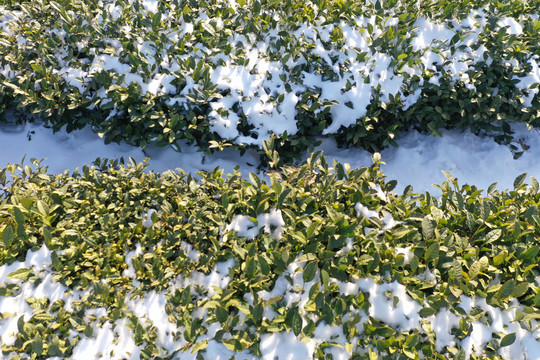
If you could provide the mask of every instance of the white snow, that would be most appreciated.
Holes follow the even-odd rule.
[[[514,19],[515,18],[511,18],[505,17],[507,18],[500,19],[497,23],[498,26],[502,28],[506,28],[508,34],[519,35],[521,35],[523,31],[521,24]]]
[[[369,209],[365,206],[360,203],[355,204],[355,208],[358,217],[362,216],[368,220],[371,218],[375,218],[382,221],[384,225],[383,230],[387,230],[391,229],[396,226],[399,222],[395,221],[390,213],[384,212],[383,219],[380,218],[378,212]],[[382,191],[379,185],[377,185],[376,191],[377,189],[379,197]],[[384,196],[384,199],[387,200],[386,196]],[[369,231],[366,232],[369,233]],[[370,228],[365,228],[368,229]]]
[[[260,349],[263,354],[262,359],[265,360],[272,360],[277,359],[282,360],[308,359],[312,358],[314,349],[314,344],[311,342],[308,343],[300,341],[292,332],[283,333],[263,334],[261,337]]]
[[[236,231],[239,236],[246,237],[251,240],[255,238],[258,234],[260,229],[263,228],[265,232],[269,234],[277,240],[279,240],[283,231],[283,227],[285,223],[282,217],[281,210],[271,209],[270,213],[259,214],[256,220],[256,224],[246,215],[237,215],[232,219],[231,223],[227,225],[225,229],[228,231]]]
[[[73,349],[72,359],[78,359],[91,360],[107,358],[111,359],[116,358],[128,359],[133,360],[140,359],[140,350],[133,340],[133,331],[126,327],[127,319],[124,318],[117,321],[114,325],[108,322],[95,329],[92,338],[83,338]]]
[[[153,226],[152,214],[156,213],[157,215],[157,211],[154,209],[150,209],[141,215],[143,227],[149,228]]]

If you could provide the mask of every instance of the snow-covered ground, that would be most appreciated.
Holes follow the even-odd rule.
[[[525,126],[514,126],[515,136],[527,149],[519,159],[515,159],[507,146],[497,144],[489,137],[479,137],[465,131],[443,131],[444,137],[436,137],[412,131],[402,135],[398,141],[399,147],[389,147],[381,152],[382,161],[386,163],[382,168],[388,179],[399,181],[395,191],[399,193],[408,185],[413,185],[415,193],[428,191],[434,194],[440,194],[440,190],[432,186],[445,180],[442,170],[450,172],[462,185],[466,183],[485,190],[494,182],[498,182],[500,190],[511,188],[514,180],[519,175],[526,172],[540,180],[540,132],[536,130],[527,130]],[[142,161],[149,157],[149,169],[161,172],[170,169],[181,168],[187,172],[210,170],[218,166],[225,169],[225,173],[232,173],[235,166],[239,164],[242,172],[246,177],[249,172],[257,172],[258,154],[254,151],[248,151],[242,156],[236,151],[230,149],[212,154],[201,153],[195,146],[181,145],[181,154],[170,148],[146,148],[143,152],[140,148],[124,144],[104,144],[103,140],[88,129],[67,133],[63,130],[55,134],[49,129],[34,123],[21,125],[0,125],[0,142],[2,149],[0,153],[0,166],[4,168],[7,163],[19,163],[26,155],[25,164],[32,158],[42,159],[52,173],[59,173],[89,164],[99,158],[133,158],[137,161]],[[316,150],[322,150],[330,163],[333,159],[350,164],[351,168],[372,165],[371,153],[359,148],[338,148],[334,140],[326,139]]]

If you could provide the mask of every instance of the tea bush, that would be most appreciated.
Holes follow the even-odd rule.
[[[187,140],[210,152],[230,145],[239,149],[258,148],[273,134],[283,143],[282,159],[289,161],[310,147],[314,136],[334,136],[342,146],[361,146],[373,152],[395,143],[399,134],[412,128],[439,136],[441,129],[458,128],[492,136],[500,143],[512,144],[511,123],[520,122],[536,127],[540,110],[537,77],[540,38],[539,1],[447,1],[425,2],[392,0],[367,2],[318,0],[305,3],[272,0],[238,1],[163,1],[153,2],[116,0],[83,2],[75,0],[47,1],[0,1],[0,114],[10,108],[21,112],[20,121],[40,118],[55,130],[65,127],[69,131],[89,126],[109,143],[123,141],[143,147],[150,143],[179,149],[179,140]],[[511,148],[519,156],[519,148]]]
[[[330,166],[318,152],[298,167],[287,166],[269,173],[269,182],[252,173],[245,181],[237,171],[224,177],[222,169],[190,175],[180,170],[161,173],[147,172],[145,164],[115,160],[99,160],[91,166],[58,175],[48,174],[45,166],[34,160],[33,166],[11,165],[0,171],[0,184],[6,186],[0,201],[0,264],[17,264],[34,251],[50,252],[50,266],[20,268],[6,276],[10,280],[0,286],[1,297],[17,297],[24,283],[34,288],[47,281],[63,286],[65,301],[46,298],[26,298],[33,311],[32,317],[19,316],[15,343],[2,345],[3,355],[71,356],[77,345],[105,326],[127,326],[143,358],[171,358],[188,350],[203,359],[209,340],[215,340],[235,352],[247,350],[254,355],[261,355],[260,343],[266,334],[289,331],[308,342],[315,337],[317,326],[333,326],[343,329],[343,337],[317,345],[313,358],[323,358],[330,347],[341,346],[355,359],[374,356],[447,358],[466,355],[461,341],[471,334],[473,324],[493,324],[486,306],[503,311],[515,308],[514,323],[531,332],[538,326],[540,291],[537,280],[539,247],[536,228],[540,223],[538,205],[540,201],[539,184],[533,177],[527,186],[525,173],[515,180],[513,189],[500,191],[493,185],[485,192],[470,185],[461,185],[450,175],[439,187],[443,194],[439,199],[427,192],[418,195],[410,185],[400,195],[393,191],[396,181],[387,181],[380,169],[380,157],[375,153],[373,166],[352,170],[336,161]],[[411,326],[400,327],[374,313],[373,294],[365,286],[390,287],[384,294],[392,309],[406,302],[413,311],[406,316]],[[132,304],[143,303],[148,296],[163,296],[171,332],[167,335],[139,315]],[[495,333],[481,352],[483,358],[499,359],[498,351],[523,337],[511,329]],[[445,312],[460,319],[449,331],[455,342],[440,344],[432,327],[435,315]],[[206,279],[217,273],[221,282],[209,287]],[[487,305],[468,308],[464,305],[467,298]],[[219,329],[208,336],[208,327]],[[17,314],[1,314],[4,320]],[[287,293],[278,291],[285,283]],[[248,227],[234,227],[244,221]]]

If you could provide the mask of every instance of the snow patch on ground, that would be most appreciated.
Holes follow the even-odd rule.
[[[236,231],[239,236],[247,237],[248,239],[253,240],[258,234],[260,229],[264,227],[264,232],[268,233],[277,240],[279,240],[284,230],[285,223],[282,217],[281,210],[271,209],[269,213],[261,214],[258,215],[255,223],[246,215],[237,215],[232,219],[231,223],[226,226],[225,231]]]

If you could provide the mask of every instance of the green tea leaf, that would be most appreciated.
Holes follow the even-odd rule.
[[[511,333],[506,335],[501,339],[500,344],[500,348],[505,347],[510,345],[513,344],[516,338],[516,334],[515,333]]]
[[[54,336],[52,340],[50,341],[48,349],[48,355],[52,357],[57,356],[61,357],[62,356],[64,355],[63,351],[60,350],[60,341],[58,336]]]
[[[406,236],[414,230],[404,227],[400,227],[392,232],[392,236],[396,239],[400,239]]]
[[[494,182],[496,183],[492,183],[488,188],[487,193],[490,194],[494,191],[498,184],[498,182]]]
[[[191,348],[191,353],[194,354],[198,352],[207,348],[208,344],[208,340],[202,340],[204,341],[199,341],[194,344]]]
[[[257,255],[257,259],[259,263],[260,268],[263,275],[269,275],[271,270],[269,263],[267,261],[264,256],[260,255]]]
[[[303,278],[304,282],[309,282],[313,280],[314,279],[318,269],[318,262],[316,261],[308,261],[303,270]]]
[[[51,245],[52,237],[53,239],[52,234],[48,227],[43,227],[43,234],[45,242],[48,247]]]
[[[321,279],[322,284],[324,289],[328,289],[327,288],[329,284],[329,274],[325,269],[321,269],[320,273]]]
[[[29,97],[31,96],[30,94],[22,89],[16,85],[9,82],[3,81],[2,84],[10,88],[14,91],[15,94],[17,94]]]
[[[204,21],[201,21],[201,25],[204,30],[208,32],[211,36],[215,36],[215,30],[213,26],[211,24]]]
[[[433,243],[427,249],[424,257],[426,262],[429,262],[437,258],[439,255],[440,250],[439,249],[439,244],[437,243]]]
[[[191,286],[187,286],[182,292],[180,300],[182,306],[186,306],[192,302],[191,291]]]
[[[7,225],[4,230],[2,236],[2,241],[5,246],[8,247],[11,245],[14,239],[14,233],[12,228],[11,225]]]
[[[72,229],[69,229],[62,232],[61,235],[62,238],[67,237],[78,237],[79,235],[79,234],[76,230]]]
[[[259,15],[261,10],[261,4],[260,2],[256,0],[253,4],[253,14],[255,15]]]
[[[455,177],[451,174],[448,172],[444,170],[441,170],[447,179],[453,184],[457,183],[457,181]]]
[[[44,202],[40,200],[38,200],[37,203],[37,207],[40,214],[44,217],[45,217],[49,216],[50,212],[50,210],[47,204]]]
[[[515,286],[512,292],[511,296],[516,298],[525,295],[528,290],[529,286],[529,282],[528,284],[526,281]]]
[[[523,259],[529,260],[534,258],[538,255],[540,251],[540,247],[537,245],[535,245],[527,249],[523,255]]]
[[[307,320],[307,324],[304,327],[302,331],[305,336],[309,336],[310,335],[316,330],[316,326],[313,320],[312,320],[308,318]]]
[[[33,338],[31,349],[32,347],[32,353],[36,354],[37,355],[41,355],[43,351],[43,340],[40,334],[39,333]]]
[[[485,244],[488,244],[493,242],[499,239],[502,233],[502,230],[500,229],[496,229],[491,231],[486,235],[485,240]]]
[[[540,292],[536,294],[533,300],[536,307],[540,307]]]
[[[158,12],[153,16],[152,21],[152,26],[155,30],[156,29],[161,25],[161,13]]]
[[[62,266],[62,264],[60,260],[56,251],[53,251],[51,254],[51,259],[52,267],[56,270],[58,271],[61,270]]]
[[[291,321],[291,327],[293,331],[293,333],[297,336],[299,336],[302,330],[302,318],[298,310],[298,308],[294,308]]]
[[[249,172],[249,178],[252,184],[258,188],[260,188],[262,182],[258,176],[254,173]]]
[[[540,186],[536,178],[535,178],[531,176],[530,179],[531,179],[531,183],[530,192],[533,194],[537,194],[540,188]]]
[[[470,212],[466,211],[466,223],[469,229],[473,230],[475,228],[476,224],[475,220],[473,216]]]
[[[398,54],[397,60],[399,61],[404,59],[407,58],[408,54],[404,53],[403,53],[399,55]]]
[[[435,229],[434,222],[430,219],[426,217],[425,216],[422,220],[422,232],[425,239],[433,238]]]
[[[227,321],[229,315],[228,311],[224,308],[220,306],[216,307],[216,317],[219,322],[223,324]]]
[[[414,272],[416,272],[418,268],[420,260],[416,255],[413,255],[410,263],[411,269]]]
[[[422,318],[425,318],[434,315],[436,312],[436,310],[430,307],[424,307],[426,308],[422,308],[418,313]]]
[[[412,334],[408,336],[404,344],[404,347],[410,349],[416,347],[416,346],[419,342],[419,338],[418,334]]]
[[[18,207],[14,207],[13,210],[15,219],[19,227],[24,227],[25,217],[25,216]]]
[[[23,268],[21,268],[8,274],[6,277],[10,279],[16,279],[25,280],[29,277],[31,273],[31,269]]]
[[[482,256],[478,261],[480,263],[481,267],[480,271],[483,271],[488,268],[489,264],[489,260],[486,256]]]
[[[515,284],[514,280],[507,280],[502,286],[497,293],[497,297],[501,299],[505,299],[511,296],[513,292],[515,285]]]
[[[254,276],[256,269],[256,264],[255,260],[251,257],[248,256],[246,259],[246,264],[245,271],[248,278],[252,278]]]
[[[30,210],[34,202],[34,200],[30,198],[21,198],[20,201],[21,204],[25,209]]]
[[[499,252],[494,258],[493,256],[493,265],[498,266],[502,264],[505,260],[507,255],[508,254],[506,250]]]
[[[514,183],[513,182],[514,189],[518,188],[521,184],[522,185],[527,175],[527,173],[523,173],[515,178]]]
[[[260,322],[262,318],[264,312],[264,308],[262,304],[260,302],[253,307],[251,314],[253,318],[256,322]]]
[[[477,277],[478,275],[482,270],[482,265],[481,261],[475,261],[470,267],[468,274],[471,280]]]
[[[54,317],[50,315],[45,313],[41,313],[41,314],[34,315],[32,318],[36,320],[43,321],[51,321],[55,319]]]
[[[366,254],[362,254],[364,255],[361,255],[357,262],[358,265],[366,265],[370,263],[374,259],[373,256]]]
[[[454,278],[454,279],[457,283],[461,282],[462,278],[462,268],[461,264],[458,259],[454,259],[452,266],[452,274]]]
[[[45,72],[43,67],[37,64],[33,63],[31,64],[30,64],[33,70],[38,73],[38,74],[43,75]]]

